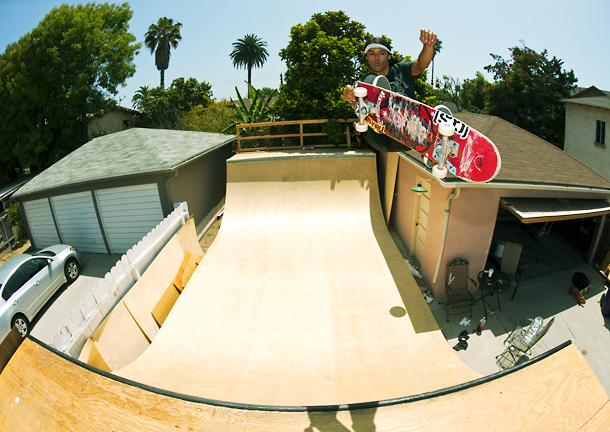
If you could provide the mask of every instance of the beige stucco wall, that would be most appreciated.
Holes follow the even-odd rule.
[[[436,284],[434,278],[443,246],[447,196],[454,191],[431,179],[430,205],[427,231],[421,268],[421,274],[427,286],[436,298],[444,297],[445,266],[447,262],[459,256],[470,261],[470,276],[475,280],[478,272],[484,268],[491,244],[499,202],[499,191],[482,189],[461,189],[458,197],[452,199],[446,241]],[[400,159],[391,223],[398,233],[408,250],[413,254],[416,217],[419,197],[409,189],[421,178],[430,178],[425,173],[403,159]]]
[[[90,138],[94,138],[100,136],[109,134],[121,131],[125,129],[123,121],[133,119],[134,113],[121,110],[115,110],[103,114],[101,118],[95,117],[91,119],[88,125],[88,134]]]
[[[610,180],[610,149],[595,145],[596,124],[596,120],[605,121],[608,126],[610,123],[610,110],[568,103],[566,105],[566,117],[564,149],[567,153],[573,156],[606,178]],[[610,137],[606,138],[606,147],[608,147]]]
[[[459,196],[451,201],[449,221],[445,245],[436,284],[434,278],[443,244],[446,198],[454,190],[443,187],[438,181],[431,180],[430,203],[428,224],[421,269],[422,276],[427,287],[432,291],[435,298],[444,298],[445,267],[448,261],[460,256],[470,262],[470,276],[475,280],[478,273],[485,268],[488,255],[496,249],[492,241],[501,198],[512,197],[569,198],[583,198],[604,199],[606,195],[563,190],[552,191],[540,190],[498,189],[486,186],[461,188]],[[410,190],[420,178],[433,179],[430,175],[402,158],[399,162],[395,194],[390,223],[395,229],[408,251],[413,255],[415,246],[416,219],[418,206],[418,196]]]

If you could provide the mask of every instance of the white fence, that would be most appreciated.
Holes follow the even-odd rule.
[[[127,252],[121,258],[97,285],[88,293],[78,309],[74,310],[72,314],[53,337],[51,346],[73,357],[77,358],[88,339],[114,307],[138,280],[164,246],[181,227],[185,224],[189,217],[187,203],[185,202],[176,205],[175,210]]]

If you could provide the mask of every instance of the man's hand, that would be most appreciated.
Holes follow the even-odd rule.
[[[345,100],[352,104],[353,107],[356,102],[357,102],[357,99],[354,94],[354,89],[351,85],[347,85],[344,89],[343,92],[343,96]]]
[[[437,40],[437,35],[432,31],[428,29],[421,29],[420,34],[420,40],[423,44],[422,50],[417,59],[412,62],[411,68],[413,76],[418,76],[428,67],[432,60],[434,56],[434,46]]]
[[[420,34],[420,41],[425,45],[429,45],[433,47],[435,44],[437,40],[437,34],[432,31],[428,29],[421,29]]]

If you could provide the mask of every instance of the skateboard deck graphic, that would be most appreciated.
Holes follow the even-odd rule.
[[[364,103],[364,111],[360,101],[356,105],[356,112],[362,117],[366,113],[363,122],[377,132],[382,133],[401,143],[408,148],[414,149],[433,162],[440,168],[446,167],[447,171],[464,180],[474,182],[486,182],[492,180],[500,170],[501,164],[500,154],[491,140],[446,112],[435,109],[410,98],[383,88],[357,81],[356,87],[366,88],[366,96],[361,99]],[[448,133],[443,131],[443,125],[453,125],[456,134],[443,141],[443,136]],[[439,133],[439,125],[443,133]],[[438,153],[444,151],[444,156]]]

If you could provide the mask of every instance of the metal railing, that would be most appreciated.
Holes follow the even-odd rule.
[[[345,137],[345,143],[334,144],[326,143],[306,143],[304,139],[312,137],[323,137],[328,136],[327,132],[320,131],[310,132],[305,131],[306,127],[314,125],[322,125],[328,123],[329,119],[322,119],[318,120],[306,120],[286,121],[266,122],[236,125],[237,145],[237,152],[268,150],[314,148],[318,148],[344,146],[351,147],[351,134],[349,130],[349,124],[358,120],[356,119],[348,119],[332,120],[338,123],[346,124],[345,132],[343,134]],[[298,126],[299,132],[285,132],[286,129],[291,130],[293,126]],[[253,145],[246,147],[243,142],[253,142]],[[298,138],[298,145],[292,142],[292,138]],[[254,135],[243,136],[244,132],[249,133],[255,132]],[[259,145],[259,141],[264,141],[263,145]]]

